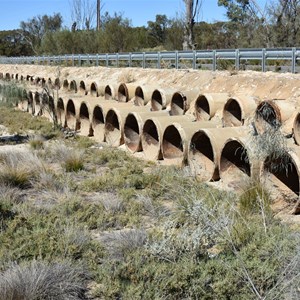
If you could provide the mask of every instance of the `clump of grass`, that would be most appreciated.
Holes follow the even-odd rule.
[[[84,169],[84,160],[83,156],[84,152],[81,150],[68,147],[64,144],[60,143],[56,143],[49,148],[49,153],[51,157],[57,161],[60,161],[62,165],[66,172],[77,172]]]
[[[41,136],[36,135],[29,138],[29,145],[32,149],[37,150],[43,149],[44,147],[44,145],[45,139]]]
[[[23,151],[25,152],[19,152],[15,151],[13,152],[9,152],[2,154],[0,166],[0,183],[22,188],[29,188],[32,178],[36,177],[38,173],[44,170],[44,165],[37,156],[29,152]]]
[[[137,229],[130,229],[128,230],[120,230],[111,232],[103,233],[100,239],[109,254],[109,256],[115,259],[122,259],[131,252],[137,249],[142,247],[146,242],[147,238],[147,234],[145,230]]]
[[[88,276],[89,276],[86,270],[81,266],[76,266],[66,261],[55,262],[49,263],[45,261],[38,261],[34,260],[28,263],[18,264],[13,264],[5,271],[0,274],[0,288],[1,292],[0,296],[0,300],[15,299],[42,299],[46,300],[55,299],[59,300],[72,299],[74,300],[85,299],[86,283]]]
[[[263,185],[259,182],[251,180],[243,189],[242,193],[239,197],[239,210],[242,215],[246,215],[264,212],[263,213],[267,214],[271,214],[271,207],[270,209],[271,202],[271,198],[269,193]]]

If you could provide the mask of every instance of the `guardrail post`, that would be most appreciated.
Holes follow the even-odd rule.
[[[132,54],[130,51],[129,56],[129,67],[132,67]]]
[[[266,50],[264,47],[262,50],[262,72],[266,72]]]
[[[239,49],[236,49],[235,54],[235,69],[238,70],[240,69],[240,56]]]
[[[193,50],[193,55],[192,68],[195,69],[197,68],[197,63],[196,65],[197,61],[196,54],[196,50]]]
[[[161,53],[159,52],[157,52],[157,56],[158,54],[157,59],[157,68],[160,69],[161,69]]]
[[[116,65],[118,69],[119,66],[119,53],[116,53]]]
[[[106,53],[106,67],[110,66],[109,65],[108,57],[108,53]]]
[[[296,53],[296,49],[294,46],[292,49],[292,73],[296,73],[296,62],[297,58]]]
[[[217,69],[217,61],[216,50],[213,50],[213,71],[216,71]]]
[[[99,57],[97,53],[96,55],[96,65],[98,68],[99,64]]]
[[[143,59],[142,64],[142,68],[145,68],[146,66],[145,56],[145,52],[143,52]]]
[[[80,68],[81,65],[81,56],[79,54],[78,59],[78,64]]]
[[[175,51],[175,69],[178,69],[179,65],[178,56],[178,51]]]
[[[72,54],[72,65],[74,68],[75,63],[74,54]]]

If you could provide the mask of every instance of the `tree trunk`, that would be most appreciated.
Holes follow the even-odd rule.
[[[100,17],[100,0],[97,0],[97,29],[99,32],[101,24]]]
[[[193,35],[194,19],[194,0],[183,0],[185,1],[186,11],[185,25],[184,30],[185,28],[184,33],[183,50],[189,50],[194,49],[194,39]]]

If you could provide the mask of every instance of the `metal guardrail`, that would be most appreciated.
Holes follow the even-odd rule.
[[[244,69],[247,64],[252,65],[256,60],[256,70],[267,71],[268,61],[289,61],[288,67],[285,62],[285,67],[289,72],[296,73],[297,64],[300,59],[300,48],[280,48],[264,49],[260,48],[258,49],[231,49],[209,50],[179,51],[145,52],[119,53],[66,55],[50,56],[5,57],[0,57],[0,64],[25,64],[62,65],[81,66],[87,64],[98,66],[103,65],[108,67],[113,66],[119,67],[123,66],[131,67],[139,65],[144,68],[150,67],[163,68],[163,63],[168,62],[168,66],[176,69],[187,68],[187,64],[194,69],[201,68],[202,65],[210,65],[212,70],[216,71],[223,60],[232,61],[236,70]]]

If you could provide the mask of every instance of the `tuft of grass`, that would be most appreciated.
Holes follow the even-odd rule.
[[[29,138],[29,145],[32,149],[37,150],[43,149],[44,148],[44,144],[45,140],[42,136],[33,136]]]
[[[76,300],[85,299],[86,283],[89,275],[85,269],[81,266],[72,264],[67,261],[54,262],[50,263],[40,260],[33,260],[28,263],[18,264],[13,264],[5,271],[0,274],[0,288],[1,292],[0,296],[0,300],[15,299],[41,299],[48,300],[52,299],[63,300],[68,299]]]
[[[19,152],[15,151],[13,152],[9,152],[2,154],[0,166],[0,184],[4,184],[13,186],[21,188],[28,188],[31,184],[31,180],[37,176],[43,169],[44,171],[44,166],[37,156],[29,152],[23,151],[25,152]]]

